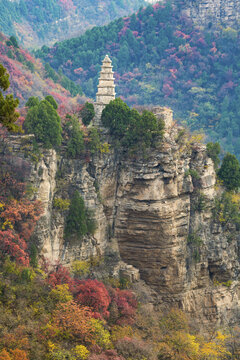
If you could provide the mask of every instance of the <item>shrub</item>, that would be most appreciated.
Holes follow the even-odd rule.
[[[88,273],[89,275],[91,265],[89,261],[85,261],[77,260],[71,264],[71,268],[72,272],[74,275],[79,277],[86,276]]]
[[[80,308],[73,300],[68,302],[58,304],[56,309],[53,314],[53,318],[51,322],[47,326],[45,331],[47,336],[60,339],[65,338],[71,338],[75,341],[82,341],[90,344],[94,341],[94,337],[92,332],[94,331],[94,327],[91,322],[92,314],[90,308],[82,306]]]
[[[89,352],[87,348],[83,345],[77,345],[74,350],[74,351],[76,355],[79,360],[87,360],[89,355]]]
[[[198,172],[196,171],[198,170],[193,169],[189,169],[185,172],[184,176],[186,177],[190,175],[191,175],[191,177],[197,180],[201,179],[200,178],[200,176]]]
[[[150,360],[152,357],[152,351],[149,345],[138,339],[125,337],[125,338],[119,340],[115,342],[115,346],[117,350],[119,355],[121,355],[125,358],[128,359],[141,360],[146,359]]]
[[[206,195],[202,193],[199,191],[197,194],[196,200],[195,200],[193,205],[193,209],[196,211],[202,212],[206,207],[207,199]]]
[[[64,211],[68,210],[70,205],[70,201],[65,199],[59,198],[54,198],[53,204],[54,208],[56,208],[60,210],[60,211]]]
[[[108,308],[111,300],[107,290],[104,284],[96,280],[92,280],[88,279],[89,280],[83,280],[79,281],[78,286],[76,286],[75,298],[78,303],[82,305],[90,307],[94,313],[95,312],[98,315],[108,318],[109,315]]]

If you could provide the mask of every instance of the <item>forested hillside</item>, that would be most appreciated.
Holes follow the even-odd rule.
[[[87,29],[95,25],[101,25],[111,21],[115,18],[129,14],[137,10],[140,6],[145,4],[145,0],[104,0],[102,1],[94,0],[90,2],[86,0],[22,0],[18,1],[4,0],[0,0],[0,30],[7,35],[17,35],[20,41],[27,47],[35,47],[39,44],[53,44],[55,41],[77,36],[82,33]]]
[[[52,95],[62,107],[64,107],[77,102],[77,96],[83,95],[80,87],[61,73],[55,72],[48,64],[44,66],[40,60],[37,60],[19,46],[15,38],[13,37],[8,38],[0,33],[0,62],[5,66],[9,73],[11,85],[9,89],[10,93],[19,98],[21,108],[25,104],[29,97],[34,96],[41,98],[47,95]]]
[[[157,104],[170,106],[174,109],[176,117],[187,123],[193,129],[202,129],[214,140],[220,140],[224,149],[239,154],[240,150],[239,132],[240,90],[239,81],[240,61],[239,32],[229,27],[220,27],[216,30],[208,29],[204,31],[194,26],[191,20],[185,16],[181,15],[180,6],[163,5],[158,3],[141,10],[132,16],[117,20],[104,27],[96,27],[86,32],[83,36],[57,43],[51,48],[44,47],[36,54],[51,64],[54,69],[60,69],[73,80],[80,84],[87,95],[94,97],[96,92],[97,80],[101,62],[107,52],[112,58],[117,86],[117,96],[121,95],[130,104]]]

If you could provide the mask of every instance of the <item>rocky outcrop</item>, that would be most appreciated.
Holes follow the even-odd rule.
[[[41,158],[35,163],[28,162],[28,170],[27,175],[32,188],[36,189],[32,196],[41,199],[45,210],[34,235],[42,254],[54,262],[59,261],[68,265],[73,259],[87,259],[91,256],[101,254],[115,265],[103,271],[109,271],[113,275],[121,275],[132,281],[139,281],[139,276],[150,287],[152,299],[156,306],[162,309],[173,306],[180,307],[193,317],[198,327],[213,328],[234,324],[239,319],[239,234],[214,222],[212,216],[214,199],[217,194],[215,173],[212,161],[207,155],[205,145],[197,143],[172,121],[171,112],[162,112],[161,108],[155,108],[155,114],[167,120],[167,129],[164,139],[160,145],[143,156],[130,157],[118,150],[105,154],[94,155],[91,159],[67,159],[62,148],[62,154],[57,154],[52,150],[44,150]],[[70,199],[76,189],[80,192],[88,208],[94,211],[97,224],[97,232],[92,236],[66,242],[63,235],[66,212],[54,207],[54,198]],[[25,161],[22,146],[23,139],[11,138],[11,156],[20,163]]]
[[[190,17],[196,24],[210,27],[213,25],[217,25],[222,24],[226,26],[236,25],[240,17],[240,6],[239,1],[235,0],[201,0],[197,1],[193,0],[187,0],[183,3],[185,8],[184,13]]]

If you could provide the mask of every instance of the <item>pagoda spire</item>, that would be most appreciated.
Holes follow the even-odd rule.
[[[112,62],[108,55],[106,55],[103,61],[100,74],[99,79],[98,91],[96,95],[95,112],[96,114],[94,122],[96,124],[100,124],[101,115],[103,110],[107,104],[109,104],[110,101],[115,99],[115,94],[116,96],[115,90],[114,77],[114,73],[112,70]]]

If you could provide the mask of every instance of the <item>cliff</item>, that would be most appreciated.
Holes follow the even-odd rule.
[[[32,191],[32,198],[39,198],[44,205],[44,214],[38,224],[34,238],[42,254],[52,262],[59,261],[67,265],[75,259],[87,259],[92,256],[101,254],[109,262],[102,275],[115,276],[121,274],[133,280],[137,292],[143,286],[138,275],[147,285],[152,302],[160,309],[175,306],[180,307],[192,317],[199,328],[209,329],[224,326],[232,325],[238,321],[239,291],[239,233],[234,231],[233,227],[223,227],[220,223],[213,220],[212,210],[215,205],[214,200],[219,191],[216,186],[216,177],[212,160],[207,156],[205,145],[198,143],[194,137],[186,136],[184,129],[173,124],[171,112],[164,110],[167,129],[164,139],[157,149],[152,149],[142,157],[138,156],[130,157],[117,149],[107,154],[98,154],[91,157],[90,162],[83,159],[66,159],[64,148],[59,155],[53,150],[43,150],[41,157],[34,162],[30,161],[31,155],[31,147],[26,151],[27,136],[10,137],[5,144],[3,151],[6,161],[23,169]],[[63,239],[64,222],[67,213],[54,208],[54,198],[70,198],[76,189],[80,192],[88,208],[94,211],[98,227],[94,236],[67,242]],[[156,107],[155,113],[162,117],[162,109]]]
[[[190,0],[186,0],[184,4],[184,9],[185,7],[184,13],[188,15],[196,24],[205,26],[210,27],[213,25],[217,25],[221,24],[225,26],[230,26],[237,25],[240,15],[240,3],[236,0],[202,0],[198,1]]]

